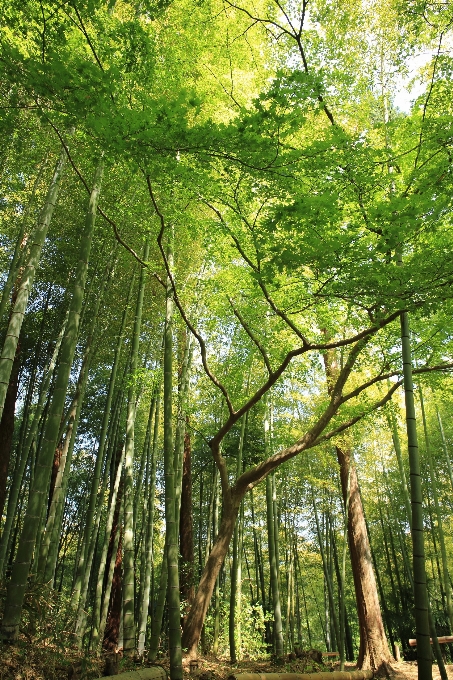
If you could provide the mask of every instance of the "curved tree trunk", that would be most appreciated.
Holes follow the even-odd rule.
[[[348,535],[359,622],[360,640],[358,667],[362,669],[372,669],[378,672],[385,672],[389,667],[391,659],[382,619],[371,555],[370,547],[356,471],[354,464],[350,460],[350,453],[336,446],[337,457],[340,469],[343,498],[347,499],[348,487],[348,469],[349,471],[349,490]]]
[[[217,536],[204,568],[196,594],[183,631],[182,644],[187,651],[190,658],[196,656],[199,641],[203,624],[219,572],[226,556],[233,533],[240,505],[243,495],[232,496],[230,490],[230,498],[224,500],[222,519]]]

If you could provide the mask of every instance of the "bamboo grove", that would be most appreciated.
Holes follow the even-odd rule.
[[[172,680],[181,680],[184,660],[206,652],[238,659],[314,648],[339,652],[341,662],[358,659],[358,667],[387,673],[397,644],[406,659],[417,658],[419,678],[432,678],[432,649],[443,678],[447,677],[437,636],[453,633],[452,572],[452,267],[451,7],[421,0],[268,2],[112,0],[28,0],[2,4],[0,68],[1,265],[0,446],[0,573],[4,587],[1,634],[4,645],[36,634],[38,594],[53,602],[54,635],[92,656],[117,650],[152,661],[168,653]],[[397,105],[419,55],[424,55],[411,105]]]

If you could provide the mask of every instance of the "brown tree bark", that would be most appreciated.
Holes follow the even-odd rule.
[[[358,664],[358,669],[372,669],[377,675],[387,675],[390,668],[391,657],[383,624],[375,577],[372,562],[371,551],[357,476],[356,469],[351,459],[350,451],[345,451],[336,445],[337,458],[340,466],[340,473],[343,499],[346,504],[349,476],[348,538],[355,591],[360,635],[360,642]],[[328,394],[331,395],[340,371],[335,350],[330,350],[323,354]]]
[[[185,609],[189,610],[194,598],[194,556],[193,533],[192,492],[191,449],[190,433],[186,427],[184,439],[183,466],[182,475],[181,505],[180,514],[180,552],[181,556],[180,585],[181,600],[185,602]],[[184,625],[187,615],[184,615],[183,620]]]
[[[7,481],[8,471],[11,455],[15,421],[15,405],[17,398],[19,381],[20,361],[20,346],[18,343],[16,351],[5,400],[4,408],[0,424],[0,519],[2,515],[6,498]]]
[[[52,500],[55,488],[56,481],[59,469],[64,446],[64,442],[62,439],[57,446],[55,450],[53,463],[52,467],[50,485],[49,492],[47,513],[49,513]]]
[[[107,652],[116,652],[118,644],[121,617],[122,599],[122,528],[118,545],[112,582],[109,606],[109,611],[103,639],[103,649]]]
[[[245,492],[240,496],[232,494],[230,489],[228,494],[224,498],[222,518],[218,533],[203,571],[194,601],[188,615],[182,637],[183,648],[187,649],[187,654],[189,658],[195,657],[204,621],[218,575],[225,558],[233,534],[241,500]]]
[[[359,655],[357,664],[359,669],[372,669],[378,674],[386,675],[390,668],[391,658],[383,624],[375,577],[372,563],[371,552],[357,477],[356,469],[351,460],[350,453],[336,446],[337,458],[340,465],[340,470],[343,498],[346,498],[349,471],[349,485],[350,491],[348,521],[348,536],[358,615],[360,635]]]
[[[244,471],[238,478],[233,487],[230,486],[226,462],[220,451],[220,445],[224,437],[238,421],[261,397],[269,386],[275,382],[277,373],[273,372],[268,381],[245,405],[236,411],[231,408],[229,416],[209,443],[213,457],[219,470],[222,490],[223,508],[222,520],[218,534],[202,573],[199,585],[189,614],[187,618],[182,638],[182,643],[189,657],[195,656],[204,620],[212,595],[216,580],[228,550],[241,501],[247,492],[266,478],[268,474],[285,462],[324,441],[329,440],[361,419],[365,413],[336,426],[330,432],[326,432],[327,427],[343,403],[354,396],[358,396],[368,383],[344,396],[343,389],[358,356],[368,341],[368,337],[360,337],[349,351],[342,368],[338,370],[329,390],[330,400],[322,414],[309,430],[291,446],[278,451],[257,465]],[[392,387],[385,396],[373,405],[373,409],[383,406],[391,397],[397,387]]]

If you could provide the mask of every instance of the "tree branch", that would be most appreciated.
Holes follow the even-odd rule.
[[[207,375],[214,385],[219,388],[225,398],[230,415],[234,414],[234,409],[227,391],[225,387],[211,371],[208,365],[207,358],[206,344],[203,338],[198,332],[188,318],[182,305],[178,295],[175,283],[162,243],[162,239],[165,229],[165,220],[157,204],[153,191],[149,175],[146,175],[146,180],[151,201],[161,226],[157,240],[160,251],[163,259],[166,272],[172,288],[174,301],[185,323],[199,344],[203,367]]]
[[[149,265],[141,259],[139,255],[123,240],[119,233],[116,223],[98,206],[97,210],[100,215],[112,226],[116,240],[144,267],[149,269]],[[67,157],[74,171],[79,178],[87,192],[90,196],[91,191],[85,179],[73,160],[68,147],[63,137],[58,129],[49,118],[47,120],[57,135],[65,151]],[[156,272],[152,272],[152,276],[162,285],[165,287],[165,284],[161,278]]]
[[[272,369],[266,352],[261,344],[242,317],[238,310],[234,306],[232,301],[229,297],[229,301],[232,308],[233,312],[238,319],[240,323],[252,341],[256,346],[261,354],[269,375],[273,374],[272,373]]]

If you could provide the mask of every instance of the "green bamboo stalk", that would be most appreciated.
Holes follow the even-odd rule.
[[[392,409],[390,409],[388,415],[388,420],[392,435],[394,447],[396,453],[400,477],[403,493],[403,498],[405,503],[408,522],[410,522],[411,514],[411,509],[410,498],[406,480],[406,476],[403,461],[401,447],[398,432],[398,428],[395,415]]]
[[[44,582],[49,582],[54,579],[58,556],[59,541],[63,516],[63,510],[68,485],[73,453],[89,372],[95,349],[94,336],[98,320],[101,303],[111,275],[114,264],[110,258],[102,279],[101,287],[97,294],[91,322],[88,330],[85,350],[76,388],[65,441],[54,491],[48,518],[49,532],[47,557],[44,575]],[[46,535],[48,530],[46,526]]]
[[[148,616],[151,581],[151,576],[153,565],[153,529],[156,471],[160,407],[160,384],[157,384],[156,389],[153,440],[151,448],[151,453],[149,483],[147,494],[148,501],[147,508],[147,519],[145,548],[146,562],[139,621],[139,632],[138,651],[139,655],[143,655],[145,647],[147,622]]]
[[[351,461],[349,461],[347,480],[347,488],[344,511],[343,544],[340,589],[340,628],[339,633],[340,671],[344,671],[345,659],[345,593],[346,571],[346,558],[348,543],[348,522],[349,510],[350,488],[350,467]]]
[[[34,182],[30,198],[23,215],[19,232],[16,242],[16,244],[7,279],[2,292],[2,296],[0,302],[0,324],[6,311],[7,305],[9,301],[13,287],[22,266],[28,250],[25,235],[25,231],[28,217],[30,211],[30,207],[33,203],[37,188],[41,179],[43,171],[48,161],[47,155],[41,164]]]
[[[163,613],[167,591],[168,576],[167,561],[167,550],[165,546],[162,557],[162,561],[157,601],[151,628],[151,635],[148,654],[148,659],[152,662],[154,662],[156,658],[159,646],[159,641],[162,625]]]
[[[178,527],[175,503],[175,456],[173,444],[172,411],[173,361],[172,338],[173,312],[172,284],[168,276],[167,285],[164,350],[164,462],[166,545],[168,579],[167,584],[167,595],[169,626],[169,640],[170,676],[171,680],[182,680],[182,657],[180,615],[180,599],[178,561]],[[173,256],[171,242],[167,249],[167,259],[171,271],[173,265]]]
[[[184,447],[188,396],[190,371],[193,352],[193,343],[190,336],[186,336],[185,339],[180,381],[179,388],[177,417],[175,437],[175,499],[176,517],[179,518],[180,514],[180,510],[182,483],[182,474]]]
[[[26,515],[11,579],[8,585],[2,625],[2,635],[7,639],[13,640],[17,637],[29,571],[48,484],[61,418],[63,411],[69,378],[77,341],[80,311],[82,307],[89,257],[94,229],[103,166],[99,164],[96,172],[85,223],[85,228],[82,234],[80,250],[68,320],[64,339],[63,339],[53,395],[49,409],[42,446],[37,459],[35,473]]]
[[[411,529],[413,548],[413,568],[415,613],[417,648],[418,670],[419,680],[432,680],[431,648],[430,643],[430,630],[428,610],[428,596],[426,579],[422,497],[420,467],[412,377],[412,363],[408,312],[401,312],[401,332],[404,387],[406,411],[406,424],[409,454],[410,472],[411,506],[412,511],[411,520]]]
[[[39,263],[41,253],[58,195],[61,181],[62,174],[66,159],[65,151],[63,149],[56,164],[53,176],[38,223],[33,235],[33,242],[30,247],[29,256],[17,293],[16,302],[13,306],[3,347],[0,357],[0,421],[2,416],[5,400],[14,359],[29,297],[33,284],[36,270]]]
[[[136,557],[140,554],[139,592],[136,598],[136,617],[137,625],[140,625],[141,608],[143,597],[143,591],[145,578],[147,553],[147,530],[149,517],[147,513],[149,498],[149,493],[152,457],[153,453],[152,440],[152,431],[155,419],[156,401],[156,393],[157,385],[155,380],[153,387],[144,442],[142,449],[139,474],[139,478],[136,484],[134,499],[134,536],[136,533],[136,528],[139,515],[141,515],[141,528],[139,541],[136,541],[136,545],[135,549]],[[140,639],[140,631],[137,638]]]
[[[220,628],[220,572],[216,578],[215,587],[214,612],[214,631],[213,638],[212,653],[216,656],[218,652]],[[219,510],[220,500],[219,485],[217,481],[215,488],[215,496],[213,524],[213,532],[214,540],[217,535],[219,526]]]
[[[28,434],[17,465],[14,474],[8,500],[7,513],[4,527],[0,544],[0,576],[4,571],[5,561],[11,534],[11,529],[15,515],[22,481],[27,461],[29,458],[31,449],[37,433],[40,420],[44,410],[47,394],[54,370],[64,335],[69,313],[67,312],[54,348],[53,354],[47,366],[44,370],[38,400]]]
[[[330,606],[331,616],[333,625],[333,629],[336,639],[339,640],[339,628],[338,619],[336,613],[332,581],[330,571],[322,537],[314,492],[313,486],[311,486],[312,501],[314,512],[317,532],[326,583],[328,599]]]
[[[120,458],[117,468],[112,490],[106,522],[96,585],[95,598],[93,609],[91,639],[90,645],[92,650],[96,650],[100,639],[102,640],[107,614],[109,594],[108,586],[112,581],[116,552],[112,551],[112,557],[109,566],[108,564],[109,573],[107,581],[107,592],[103,595],[103,585],[107,559],[109,540],[112,529],[114,516],[118,493],[120,485],[125,453],[124,446]],[[84,622],[82,619],[78,627],[82,633]],[[118,527],[116,537],[119,540],[120,531]],[[104,478],[108,479],[108,471]],[[81,612],[79,615],[82,618]]]
[[[156,399],[153,389],[153,394],[150,405],[144,441],[140,458],[140,465],[134,493],[133,519],[134,523],[134,537],[136,534],[136,528],[142,502],[143,477],[146,475],[144,496],[146,500],[146,490],[148,482],[149,468],[149,456],[152,448],[151,441],[151,431],[154,421],[154,416],[156,404]]]
[[[307,632],[310,648],[312,647],[312,642],[308,611],[306,596],[305,592],[304,581],[302,577],[302,573],[299,558],[297,542],[297,536],[294,530],[294,545],[293,550],[295,558],[295,573],[296,583],[300,582],[302,591],[302,596],[304,604],[304,608]],[[301,638],[299,641],[301,642]]]
[[[236,627],[235,612],[238,605],[238,582],[240,582],[239,573],[240,566],[239,539],[239,530],[238,523],[236,523],[233,538],[233,557],[231,577],[230,607],[229,614],[229,642],[231,663],[237,663],[236,642],[236,635],[235,637]],[[238,478],[242,472],[242,456],[246,422],[246,416],[242,417],[236,465],[236,478]]]
[[[441,418],[438,407],[436,405],[436,411],[441,437],[442,445],[444,452],[451,486],[453,492],[453,473],[446,440],[444,432]]]
[[[145,283],[147,270],[143,266],[140,273],[131,350],[130,379],[128,395],[125,455],[124,473],[125,477],[124,494],[124,532],[123,555],[123,648],[126,655],[132,654],[136,648],[135,633],[135,606],[134,602],[135,590],[134,545],[134,504],[133,481],[134,445],[136,409],[136,375],[138,364],[138,353]],[[149,251],[149,241],[147,240],[144,248],[143,257],[144,262],[148,259]]]
[[[433,462],[430,442],[428,434],[423,394],[420,385],[419,387],[420,402],[425,441],[425,445],[429,468],[431,481],[431,485],[437,521],[438,537],[439,538],[442,566],[443,583],[444,587],[447,605],[447,611],[450,624],[450,628],[453,632],[453,606],[451,592],[450,578],[448,568],[447,556],[441,511],[438,496],[435,471]]]
[[[74,607],[78,607],[82,585],[86,578],[86,571],[92,569],[88,557],[90,553],[94,554],[93,548],[97,540],[97,527],[99,527],[100,517],[107,479],[103,482],[101,492],[99,488],[101,472],[104,462],[107,433],[110,417],[110,412],[115,389],[118,369],[120,362],[130,298],[133,286],[134,276],[132,276],[129,287],[114,355],[112,369],[110,375],[108,391],[99,440],[99,445],[90,490],[90,494],[82,543],[82,548],[76,571],[72,595],[72,602]],[[112,413],[114,424],[112,430],[116,434],[118,423],[118,419],[115,423],[115,417]],[[110,449],[108,453],[112,456],[112,448],[114,448],[114,442],[110,441]],[[119,419],[121,409],[120,407],[117,414]],[[98,506],[96,511],[96,502],[99,498]],[[108,475],[108,468],[106,464],[105,469]]]
[[[275,536],[274,505],[272,495],[272,481],[269,474],[266,478],[266,496],[267,518],[268,542],[268,548],[270,569],[271,587],[272,600],[274,616],[274,640],[275,654],[278,658],[283,656],[283,636],[279,584],[278,586],[277,557],[275,551]]]

